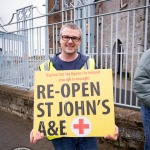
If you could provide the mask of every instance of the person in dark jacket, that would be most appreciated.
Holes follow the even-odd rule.
[[[60,33],[60,43],[62,51],[54,56],[51,60],[45,62],[40,66],[40,70],[42,71],[47,70],[77,70],[81,69],[85,66],[88,59],[88,57],[78,52],[77,51],[79,46],[80,46],[82,39],[82,35],[81,30],[77,25],[73,23],[68,23],[70,24],[66,24],[61,28]],[[52,139],[52,142],[54,146],[55,150],[97,150],[98,148],[97,138],[95,137],[79,137],[75,138],[71,137],[61,137],[63,138]],[[30,134],[30,142],[32,143],[36,143],[36,141],[43,138],[43,134],[41,133],[37,133],[35,137],[33,135],[33,129]],[[115,126],[115,133],[112,135],[108,135],[106,138],[114,140],[117,140],[118,136],[118,128],[119,127]]]
[[[150,150],[150,49],[145,52],[144,53],[141,58],[136,69],[134,76],[134,89],[135,93],[141,104],[141,108],[142,120],[144,131],[145,137],[145,141],[144,150]]]

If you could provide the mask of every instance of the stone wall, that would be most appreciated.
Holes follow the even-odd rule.
[[[116,124],[119,128],[119,135],[120,133],[118,140],[115,142],[101,138],[99,138],[99,142],[105,144],[105,143],[109,144],[114,148],[115,146],[117,150],[119,148],[123,149],[128,150],[126,149],[133,150],[141,150],[143,149],[144,141],[144,136],[141,119],[141,115],[139,110],[134,110],[121,108],[115,107],[115,116]],[[25,119],[33,120],[33,91],[25,91],[5,86],[0,86],[0,109],[16,115]]]
[[[26,91],[20,90],[13,88],[5,86],[0,86],[0,109],[4,110],[5,111],[9,112],[18,116],[23,117],[21,118],[32,120],[33,118],[33,92],[31,91]]]
[[[111,56],[108,55],[108,58],[106,63],[104,59],[103,60],[103,66],[107,65],[109,69],[109,65],[111,65],[110,60],[112,63],[112,67],[110,66],[113,70],[114,73],[115,71],[115,67],[117,72],[119,72],[119,68],[118,64],[116,69],[116,63],[118,63],[122,64],[122,72],[127,72],[131,75],[132,69],[134,72],[137,65],[137,63],[141,55],[137,55],[138,50],[141,54],[144,50],[145,20],[145,8],[143,9],[138,9],[134,11],[133,9],[136,8],[140,7],[145,6],[146,1],[140,0],[133,0],[127,1],[127,5],[124,6],[126,7],[121,7],[120,2],[119,0],[111,0],[113,1],[109,1],[103,2],[103,10],[100,14],[107,14],[103,16],[102,16],[103,21],[100,26],[100,29],[101,27],[103,31],[104,32],[100,33],[99,37],[103,37],[103,41],[102,45],[99,45],[99,49],[103,46],[102,52],[98,53],[100,54],[107,51],[107,54],[112,53],[112,60],[111,59]],[[149,48],[149,36],[147,42]],[[148,23],[148,28],[150,25],[150,20]],[[149,35],[149,31],[147,31],[147,36]],[[126,66],[127,60],[128,60],[127,68]],[[126,10],[131,9],[131,12]],[[122,45],[122,49],[121,50],[120,44]],[[99,44],[101,41],[101,39],[99,39]],[[101,56],[99,56],[99,59],[101,59]],[[133,39],[133,34],[134,36],[134,42]],[[115,12],[120,12],[118,13],[113,13]],[[135,20],[135,24],[134,26],[134,22]],[[117,59],[116,57],[117,54]]]

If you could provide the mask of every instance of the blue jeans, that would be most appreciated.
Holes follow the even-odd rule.
[[[98,150],[98,147],[97,138],[93,137],[81,137],[75,138],[67,137],[63,137],[65,138],[53,139],[52,142],[54,146],[55,150]]]
[[[141,105],[142,120],[143,124],[144,131],[145,137],[145,141],[144,150],[150,150],[150,108],[146,108],[145,106]]]

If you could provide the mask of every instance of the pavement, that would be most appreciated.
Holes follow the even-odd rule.
[[[13,115],[9,113],[5,112],[1,110],[0,111],[0,150],[14,150],[15,148],[19,148],[24,147],[33,150],[54,150],[52,143],[45,138],[39,141],[35,144],[30,144],[30,142],[29,135],[33,125],[31,121],[25,120],[15,115]],[[27,150],[25,149],[17,149],[20,150]]]
[[[54,148],[51,141],[49,141],[45,138],[39,141],[35,144],[30,144],[29,136],[30,132],[31,131],[33,126],[32,122],[28,120],[24,120],[24,119],[15,115],[5,112],[0,109],[0,150],[27,150],[23,148],[28,148],[28,150],[49,150],[54,150]],[[103,144],[99,144],[98,150],[115,150],[117,149],[113,147],[107,144],[108,145],[101,143]],[[20,148],[21,149],[16,149],[16,148]]]

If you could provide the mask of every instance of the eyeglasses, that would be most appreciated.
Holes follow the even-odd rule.
[[[62,38],[62,40],[67,41],[71,40],[70,39],[74,42],[77,42],[82,38],[74,36],[72,37],[65,35],[61,36]]]

